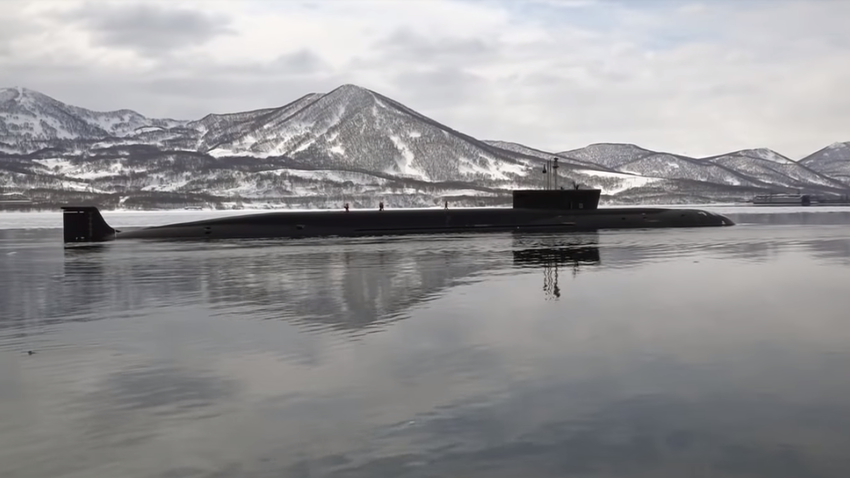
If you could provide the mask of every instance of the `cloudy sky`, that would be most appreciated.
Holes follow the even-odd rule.
[[[514,141],[542,149],[561,151],[596,142],[633,142],[649,148],[703,156],[750,147],[769,147],[796,159],[833,142],[850,140],[850,1],[840,0],[561,0],[205,0],[25,0],[0,0],[0,86],[25,86],[65,102],[97,110],[130,108],[148,116],[194,119],[210,112],[229,112],[281,105],[310,92],[325,92],[347,82],[375,90],[456,129],[479,138]]]

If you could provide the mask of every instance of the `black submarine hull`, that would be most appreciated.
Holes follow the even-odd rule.
[[[592,231],[607,229],[630,229],[731,226],[735,223],[724,216],[696,209],[632,208],[575,209],[505,208],[472,208],[466,209],[318,211],[300,212],[268,212],[203,220],[121,231],[115,229],[107,224],[96,207],[88,206],[63,207],[64,239],[66,243],[81,242],[99,242],[122,239],[178,240],[221,239],[305,238],[309,237],[338,236],[342,237],[456,233],[553,232]]]

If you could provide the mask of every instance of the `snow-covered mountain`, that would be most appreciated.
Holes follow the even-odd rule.
[[[130,110],[120,110],[108,112],[97,112],[65,104],[38,92],[20,87],[0,89],[0,141],[7,146],[29,141],[46,141],[64,139],[121,137],[141,132],[147,128],[156,129],[165,129],[178,126],[186,122],[164,119],[150,119]]]
[[[757,149],[751,149],[738,151],[737,154],[743,156],[767,160],[781,164],[789,164],[794,162],[792,160],[768,148],[759,148]]]
[[[614,143],[597,143],[578,149],[557,153],[560,157],[570,158],[596,164],[615,169],[623,165],[656,153],[632,144]]]
[[[799,163],[823,175],[829,176],[846,184],[850,184],[850,142],[836,142],[800,160]]]
[[[713,157],[705,158],[709,162],[743,173],[750,177],[760,178],[761,182],[770,185],[777,185],[792,188],[799,188],[804,189],[814,185],[820,185],[825,187],[841,189],[847,186],[840,181],[829,175],[822,174],[801,161],[796,162],[769,149],[756,149],[754,150],[745,150]],[[845,162],[850,163],[850,154],[845,158]]]
[[[509,180],[524,175],[527,163],[433,121],[379,94],[351,85],[344,85],[324,95],[306,97],[273,113],[256,119],[249,130],[235,137],[215,142],[216,146],[206,152],[217,157],[245,154],[259,157],[286,156],[329,169],[359,169],[425,181],[442,181]]]
[[[108,207],[176,207],[191,204],[261,203],[305,207],[338,207],[348,201],[355,207],[372,207],[379,199],[391,206],[435,205],[448,198],[458,204],[491,204],[508,202],[510,188],[542,187],[544,161],[559,158],[560,184],[572,186],[573,182],[602,189],[604,202],[679,202],[742,201],[764,191],[804,190],[819,193],[846,193],[850,179],[850,143],[838,143],[797,163],[769,149],[744,150],[708,158],[696,158],[644,149],[630,144],[595,144],[576,150],[552,153],[515,143],[479,140],[439,123],[379,93],[352,85],[343,85],[325,94],[311,93],[279,107],[228,114],[211,114],[194,121],[147,118],[129,109],[103,113],[68,105],[37,92],[21,88],[0,89],[0,192],[20,192],[49,207],[65,201],[93,201]]]
[[[598,170],[617,171],[603,165],[602,163],[598,163],[564,155],[563,153],[552,153],[533,148],[513,142],[486,140],[485,143],[498,148],[542,160],[550,160],[556,157],[559,159],[559,163],[561,167],[576,168],[580,169],[587,168]]]

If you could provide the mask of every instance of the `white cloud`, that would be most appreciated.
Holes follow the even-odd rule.
[[[850,139],[850,61],[850,30],[844,25],[850,14],[850,2],[802,0],[684,2],[575,0],[495,1],[465,0],[399,0],[290,2],[189,0],[149,1],[4,0],[0,29],[0,66],[4,86],[20,85],[39,90],[62,101],[97,109],[133,108],[147,115],[192,118],[205,114],[281,105],[312,91],[326,91],[343,83],[353,83],[381,92],[452,127],[481,138],[515,141],[539,148],[564,151],[593,142],[633,142],[649,148],[699,155],[751,147],[770,147],[797,158],[835,141]]]

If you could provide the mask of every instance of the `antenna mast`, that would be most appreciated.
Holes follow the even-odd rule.
[[[556,156],[553,160],[552,172],[553,176],[553,189],[558,189],[557,183],[558,179],[558,159]]]

